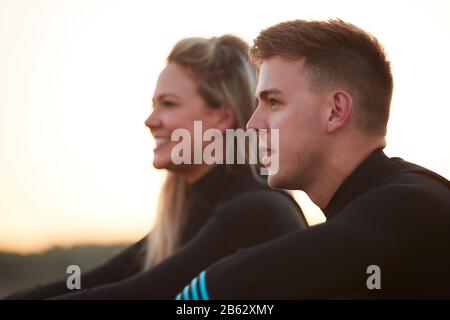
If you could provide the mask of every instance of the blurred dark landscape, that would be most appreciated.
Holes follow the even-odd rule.
[[[0,299],[10,293],[42,283],[63,278],[67,278],[66,270],[69,265],[78,265],[82,272],[90,269],[105,261],[120,251],[127,246],[126,243],[106,246],[98,245],[88,245],[76,246],[68,248],[55,247],[41,253],[24,255],[15,253],[0,252]]]

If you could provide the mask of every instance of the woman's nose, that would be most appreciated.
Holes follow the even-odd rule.
[[[155,111],[152,111],[152,112],[147,119],[146,118],[145,124],[149,129],[153,129],[156,128],[161,125],[161,122]]]

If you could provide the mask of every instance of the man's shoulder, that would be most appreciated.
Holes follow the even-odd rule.
[[[420,165],[403,160],[402,158],[395,157],[390,160],[395,162],[400,168],[390,183],[397,184],[405,184],[410,186],[414,186],[430,190],[443,190],[449,192],[450,188],[450,182],[446,178],[431,170]]]
[[[416,171],[412,170],[403,170],[385,183],[364,193],[349,203],[342,213],[361,213],[374,216],[376,219],[384,217],[389,221],[406,219],[430,221],[440,221],[450,226],[450,190],[446,182],[439,179],[421,170]]]

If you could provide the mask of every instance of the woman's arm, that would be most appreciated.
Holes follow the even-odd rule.
[[[264,190],[248,193],[232,199],[215,208],[211,218],[195,237],[173,255],[151,269],[119,282],[57,297],[54,299],[173,299],[178,291],[191,279],[203,269],[218,260],[243,248],[249,247],[278,237],[301,228],[301,221],[298,208],[288,197],[277,192]]]

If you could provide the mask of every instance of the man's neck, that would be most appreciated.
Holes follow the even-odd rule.
[[[342,184],[363,161],[375,150],[384,146],[385,144],[384,139],[372,143],[362,142],[360,143],[352,142],[353,145],[343,146],[337,150],[338,149],[331,150],[324,162],[322,168],[317,173],[314,184],[311,184],[306,192],[314,203],[322,209],[326,208],[333,196]]]

